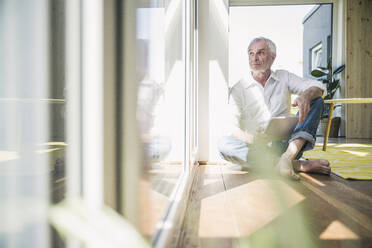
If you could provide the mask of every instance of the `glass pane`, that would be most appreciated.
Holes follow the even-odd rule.
[[[184,5],[183,1],[174,0],[161,2],[157,1],[149,1],[138,8],[136,13],[137,21],[137,71],[139,80],[138,87],[138,94],[137,117],[139,124],[146,162],[143,175],[143,186],[148,188],[148,198],[144,199],[141,206],[142,225],[141,230],[147,237],[151,237],[156,229],[156,224],[165,213],[165,209],[168,204],[168,199],[184,168],[185,144],[185,72],[184,47]]]
[[[0,140],[0,247],[49,247],[49,227],[47,218],[49,202],[49,175],[53,164],[51,159],[54,155],[56,147],[50,144],[50,116],[51,102],[49,92],[49,42],[48,32],[49,26],[49,12],[47,0],[23,1],[6,0],[0,2]]]
[[[64,96],[65,92],[64,71],[64,1],[50,1],[40,0],[29,2],[9,0],[0,2],[0,53],[2,58],[0,62],[0,193],[0,217],[1,221],[0,234],[0,247],[64,247],[63,241],[49,225],[47,218],[49,204],[61,201],[65,196],[65,121]]]

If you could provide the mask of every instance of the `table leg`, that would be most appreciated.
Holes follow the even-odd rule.
[[[330,131],[332,119],[332,116],[334,107],[334,103],[331,103],[330,105],[328,121],[327,127],[324,137],[323,147],[323,151],[326,151],[326,147],[328,142],[328,139]]]

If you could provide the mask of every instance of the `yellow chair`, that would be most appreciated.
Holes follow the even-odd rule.
[[[330,108],[328,122],[326,131],[324,135],[323,150],[324,151],[326,151],[326,147],[328,142],[328,138],[330,130],[332,120],[331,116],[332,117],[334,106],[337,103],[355,104],[358,103],[372,103],[372,98],[347,98],[343,99],[335,99],[325,100],[324,103],[329,104],[330,104]]]

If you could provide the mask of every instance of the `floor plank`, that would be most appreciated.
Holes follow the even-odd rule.
[[[215,166],[204,165],[198,167],[198,172],[193,185],[187,213],[187,218],[185,219],[184,228],[179,247],[236,247],[234,244],[235,238],[239,236],[237,231],[237,227],[232,216],[231,210],[227,201],[226,190],[223,180],[221,171],[221,167]]]
[[[187,213],[183,234],[179,247],[245,247],[249,245],[256,247],[372,247],[372,182],[348,181],[333,175],[329,176],[312,174],[301,174],[301,181],[280,180],[252,171],[245,171],[233,166],[213,165],[199,166],[197,177],[194,183]]]

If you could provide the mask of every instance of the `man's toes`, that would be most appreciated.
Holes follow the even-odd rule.
[[[322,168],[321,166],[321,171],[325,174],[330,174],[331,170],[331,169],[332,168],[323,166]]]
[[[286,167],[282,168],[284,167],[280,167],[279,170],[280,175],[285,176],[291,176],[292,173],[291,172],[289,168],[284,168]]]
[[[294,180],[299,180],[300,178],[300,176],[294,172],[294,171],[289,168],[280,168],[279,172],[281,176],[282,176],[293,179]]]
[[[293,172],[292,173],[291,178],[294,180],[300,180],[300,176],[297,174]]]
[[[321,164],[321,165],[329,167],[330,165],[329,161],[324,159],[318,159],[319,164]]]

